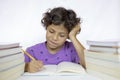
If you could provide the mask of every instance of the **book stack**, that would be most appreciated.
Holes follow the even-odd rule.
[[[19,43],[0,43],[0,80],[15,80],[21,76],[24,72],[24,64],[25,66],[24,59],[24,55],[21,51],[21,46],[19,46]]]
[[[118,41],[87,41],[88,46],[89,44],[89,49],[84,51],[85,55],[85,59],[86,63],[87,72],[91,74],[99,77],[103,79],[101,80],[120,80],[120,42]]]

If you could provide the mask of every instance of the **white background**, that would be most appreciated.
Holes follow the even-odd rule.
[[[81,26],[82,30],[80,34],[77,36],[81,43],[87,48],[86,40],[119,40],[120,42],[120,35],[119,37],[120,31],[120,0],[0,0],[0,42],[20,42],[23,47],[23,48],[45,41],[45,30],[42,26],[41,24],[41,20],[43,13],[47,11],[50,7],[51,8],[59,6],[62,6],[69,9],[73,9],[77,14],[77,16],[82,18],[82,22]]]

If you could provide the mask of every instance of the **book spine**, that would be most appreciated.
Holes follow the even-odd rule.
[[[84,59],[86,60],[86,64],[89,63],[94,64],[105,67],[116,70],[116,71],[120,71],[120,62],[116,62],[118,63],[109,61],[103,60],[101,60],[87,57]]]
[[[105,68],[105,67],[94,64],[90,64],[92,63],[88,64],[87,65],[87,70],[91,70],[96,71],[101,73],[108,74],[110,76],[112,76],[120,79],[120,75],[119,77],[120,72],[118,71],[112,70],[114,69]]]
[[[102,47],[90,46],[89,49],[90,51],[103,52],[114,53],[118,53],[118,48],[106,47]]]
[[[88,69],[90,70],[87,70],[87,73],[99,78],[101,80],[118,80],[120,79],[112,76],[110,76],[107,74],[96,71],[92,70]]]
[[[19,58],[23,57],[24,59],[24,54],[20,52],[21,53],[16,53],[16,54],[4,57],[0,58],[0,64],[6,63],[10,61],[12,61]]]
[[[120,55],[118,54],[108,54],[104,53],[96,52],[85,50],[84,53],[85,53],[85,57],[87,57],[96,58],[102,60],[100,59],[105,60],[115,62],[120,62]]]
[[[0,57],[2,57],[8,55],[15,54],[21,52],[22,52],[21,49],[21,47],[17,47],[17,48],[6,49],[4,50],[0,50]]]
[[[0,67],[0,72],[3,71],[7,69],[9,69],[19,64],[24,63],[24,57],[22,57],[18,58],[16,61],[16,59],[2,64]]]
[[[20,71],[24,72],[24,68],[25,64],[23,63],[22,63],[18,65],[4,71],[1,71],[0,74],[0,78],[3,79],[3,80],[8,78],[12,76],[15,76],[16,73],[19,73],[21,76],[22,74]]]

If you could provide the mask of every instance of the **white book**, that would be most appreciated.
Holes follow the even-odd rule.
[[[21,47],[15,47],[17,48],[13,48],[0,50],[0,57],[7,56],[8,55],[15,54],[21,52],[22,52],[21,49]]]
[[[57,65],[44,65],[44,68],[40,71],[35,73],[31,73],[27,72],[23,75],[73,75],[86,74],[86,72],[84,68],[80,65],[75,63],[69,62],[62,62]]]
[[[110,76],[112,76],[116,78],[120,79],[120,72],[118,71],[112,70],[114,69],[107,68],[103,66],[95,65],[97,64],[87,63],[87,67],[86,65],[87,69],[87,71],[91,70],[95,71],[106,74]]]
[[[89,57],[99,59],[110,61],[115,62],[120,62],[120,54],[113,54],[115,53],[111,54],[107,52],[98,52],[86,50],[84,50],[85,57]]]
[[[21,76],[24,72],[24,68],[25,64],[23,63],[20,64],[11,68],[7,70],[3,71],[0,72],[0,80],[15,80]]]
[[[120,48],[112,47],[108,47],[96,46],[90,46],[89,49],[91,51],[103,52],[114,53],[119,54],[120,52]]]
[[[2,49],[6,49],[10,48],[19,47],[19,43],[15,43],[5,42],[0,42],[0,51]]]
[[[17,80],[18,79],[24,74],[24,70],[22,69],[18,71],[5,78],[1,79],[2,80]]]
[[[66,76],[64,75],[51,75],[47,76],[43,75],[45,76],[39,75],[26,75],[22,74],[24,75],[22,76],[18,79],[16,80],[103,80],[95,76],[93,76],[89,74],[85,74],[81,75],[83,74],[77,75],[72,75],[74,76],[69,75],[71,76],[67,75]],[[34,74],[34,73],[33,72],[33,74]]]
[[[2,65],[0,65],[0,72],[8,69],[19,64],[24,63],[24,57],[23,56],[19,57],[17,59],[15,58],[16,59],[12,58],[14,59],[7,62],[2,63]]]
[[[87,67],[87,64],[93,64],[100,66],[105,67],[111,70],[118,71],[120,72],[120,62],[116,62],[108,61],[100,59],[93,58],[89,57],[85,57],[86,65]],[[93,65],[93,66],[94,66],[95,65]]]
[[[93,70],[89,70],[91,69],[87,70],[88,74],[95,76],[101,79],[102,80],[120,80],[119,78],[116,78],[107,74],[103,73]]]
[[[96,46],[102,46],[115,47],[120,47],[120,41],[97,41],[87,40],[87,44],[89,45]]]
[[[0,64],[2,64],[6,63],[10,61],[17,60],[19,58],[23,57],[24,59],[24,55],[21,51],[20,53],[13,54],[8,56],[2,57],[0,59]]]

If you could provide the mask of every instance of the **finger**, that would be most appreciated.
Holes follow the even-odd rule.
[[[39,70],[40,70],[44,69],[43,64],[43,62],[41,61],[37,61],[40,63],[38,65],[40,66]]]
[[[80,28],[77,33],[78,35],[80,33],[81,29],[82,28]]]
[[[38,60],[31,60],[31,64],[36,64],[36,61]]]
[[[41,67],[37,65],[32,66],[36,69],[39,69]]]
[[[34,65],[38,65],[40,62],[37,60],[33,60],[30,62]]]
[[[40,70],[34,67],[36,66],[31,66],[28,71],[28,72],[32,72],[31,73],[39,71]]]
[[[39,67],[38,62],[39,61],[32,61],[31,60],[30,65],[36,68],[38,68]]]
[[[38,69],[43,67],[43,65],[42,61],[36,61],[34,65],[37,69],[38,67]]]
[[[35,61],[31,61],[31,64],[34,70],[34,71],[38,71],[41,70],[42,66],[43,68],[43,64],[42,61],[34,60]]]
[[[45,68],[42,67],[44,66],[35,66],[34,69],[35,71],[39,71]]]
[[[32,71],[34,72],[38,72],[39,70],[39,68],[35,68],[35,66]]]
[[[38,66],[42,67],[43,66],[43,62],[42,61],[38,61]]]

